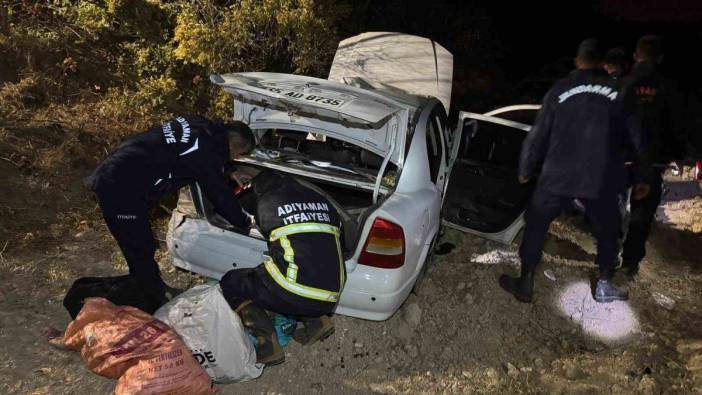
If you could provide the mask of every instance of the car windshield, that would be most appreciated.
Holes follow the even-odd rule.
[[[259,129],[257,134],[261,137],[258,145],[252,154],[257,160],[272,161],[294,167],[299,167],[327,173],[346,178],[352,178],[374,183],[383,161],[382,157],[350,143],[328,137],[322,134],[300,131],[277,129],[266,129],[263,134]],[[394,187],[396,174],[396,167],[389,162],[382,182],[383,186]]]

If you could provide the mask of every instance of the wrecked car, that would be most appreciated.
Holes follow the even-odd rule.
[[[213,75],[210,80],[234,97],[233,119],[247,123],[255,133],[258,145],[251,155],[238,160],[234,176],[243,183],[265,168],[294,175],[297,179],[325,196],[341,215],[347,280],[335,313],[373,320],[384,320],[391,317],[418,284],[431,258],[442,224],[508,244],[523,226],[522,216],[529,190],[517,183],[516,172],[520,146],[538,106],[514,106],[486,114],[460,112],[457,125],[448,125],[453,67],[452,55],[438,44],[425,38],[394,33],[366,33],[341,41],[327,80],[297,75],[257,72]],[[167,244],[176,267],[218,279],[230,269],[258,266],[268,246],[258,233],[238,231],[216,214],[196,183],[183,189],[169,225]],[[250,197],[244,189],[238,196],[245,208]]]

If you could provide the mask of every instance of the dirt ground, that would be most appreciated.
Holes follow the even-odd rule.
[[[545,258],[536,280],[536,301],[530,305],[520,304],[498,288],[496,279],[502,272],[517,272],[516,246],[505,246],[449,230],[443,240],[457,245],[451,253],[435,258],[420,289],[391,319],[380,323],[340,316],[335,317],[336,333],[326,341],[304,348],[294,343],[286,349],[286,363],[266,369],[260,378],[251,382],[220,386],[222,394],[248,393],[263,394],[527,393],[572,394],[607,393],[623,394],[702,393],[702,237],[691,231],[693,224],[677,226],[673,213],[654,227],[645,263],[637,280],[630,284],[631,301],[601,305],[593,304],[588,286],[593,273],[593,243],[575,218],[564,218],[552,227]],[[80,182],[90,167],[77,162],[48,173],[31,154],[50,153],[51,134],[33,131],[0,129],[0,264],[0,394],[111,394],[115,382],[88,372],[78,354],[50,348],[42,334],[45,327],[64,328],[70,318],[60,303],[75,278],[92,275],[108,275],[125,272],[126,265],[100,218],[95,202]],[[172,269],[163,242],[159,258],[167,280],[180,288],[198,279]],[[702,215],[697,198],[686,197],[669,202],[693,221]],[[165,238],[166,211],[157,209],[158,239]],[[26,150],[28,141],[36,146]]]

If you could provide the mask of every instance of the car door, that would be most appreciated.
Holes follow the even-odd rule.
[[[523,213],[527,202],[533,190],[533,184],[523,185],[517,182],[519,155],[523,141],[531,127],[529,124],[515,121],[507,118],[514,117],[521,119],[534,119],[539,106],[513,106],[484,114],[464,112],[459,113],[458,124],[450,142],[452,150],[449,165],[449,174],[442,211],[442,221],[446,226],[504,243],[511,243],[524,224]]]
[[[448,138],[448,132],[446,114],[442,106],[437,105],[431,112],[427,123],[426,138],[427,154],[429,161],[430,178],[442,195],[442,199],[445,191],[449,173],[451,150]]]

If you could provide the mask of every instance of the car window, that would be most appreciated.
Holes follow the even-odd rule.
[[[437,180],[442,160],[443,153],[443,149],[441,141],[441,137],[436,118],[432,118],[428,124],[426,136],[427,153],[429,162],[430,175],[432,182],[436,182]]]
[[[484,163],[507,169],[517,169],[518,165],[522,143],[526,136],[527,132],[502,125],[496,124],[489,122],[480,122],[479,127],[475,135],[462,141],[458,157],[461,159]]]

